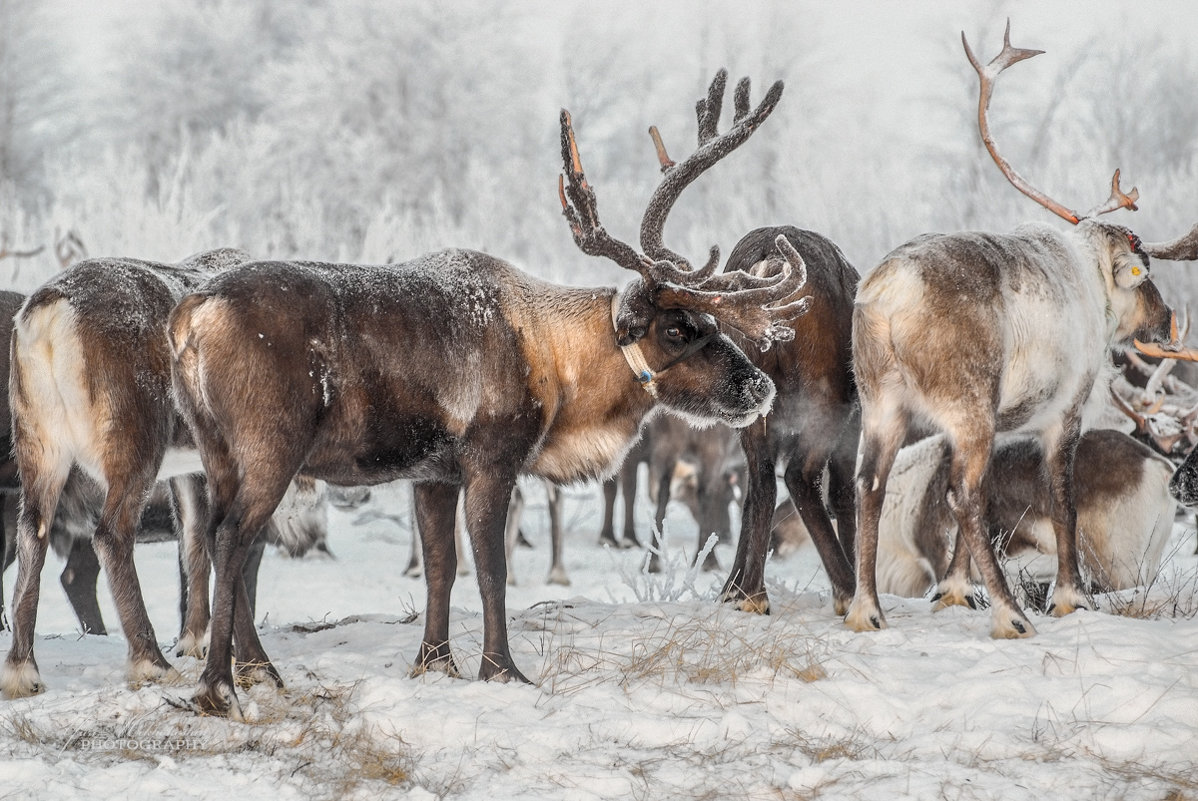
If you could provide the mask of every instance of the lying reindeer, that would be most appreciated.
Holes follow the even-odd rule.
[[[1085,405],[1093,392],[1105,400],[1106,386],[1095,388],[1109,362],[1111,345],[1132,338],[1169,343],[1172,315],[1149,276],[1149,255],[1175,254],[1178,243],[1145,246],[1129,229],[1097,220],[1098,214],[1133,206],[1138,192],[1122,193],[1116,171],[1109,200],[1080,216],[1033,189],[999,154],[985,118],[994,83],[1004,68],[1041,52],[1011,48],[1008,25],[1002,52],[983,68],[965,42],[966,55],[980,77],[979,124],[983,140],[1002,172],[1019,190],[1077,226],[1067,233],[1042,225],[1025,225],[1011,234],[967,233],[921,236],[894,250],[860,284],[853,320],[853,357],[862,403],[862,440],[857,482],[859,506],[857,588],[845,622],[859,632],[885,627],[875,584],[880,519],[892,464],[913,422],[945,432],[950,450],[949,502],[960,530],[952,562],[937,591],[940,605],[968,603],[970,554],[978,567],[991,600],[994,638],[1031,636],[1036,631],[1014,600],[988,539],[983,488],[998,432],[1038,434],[1047,467],[1058,564],[1052,612],[1064,616],[1086,600],[1078,567],[1073,469]],[[1198,249],[1198,226],[1189,234],[1188,250]]]
[[[1167,489],[1174,468],[1168,460],[1126,434],[1108,429],[1091,429],[1079,440],[1074,470],[1079,555],[1088,590],[1101,593],[1149,584],[1159,569],[1162,552],[1172,529],[1176,506]],[[879,529],[877,576],[878,591],[908,597],[923,596],[935,587],[947,572],[957,526],[947,499],[950,478],[948,443],[938,434],[899,450],[888,481]],[[997,442],[983,489],[988,516],[988,536],[1005,563],[1006,576],[1046,586],[1056,573],[1056,545],[1051,522],[1051,499],[1044,480],[1045,462],[1036,439],[1016,438]],[[806,533],[790,519],[777,529],[788,547],[801,546]]]
[[[527,681],[512,661],[506,629],[504,527],[511,492],[521,473],[565,483],[609,475],[635,440],[643,422],[664,407],[702,424],[748,425],[770,409],[774,385],[717,326],[717,316],[763,347],[794,334],[783,323],[805,312],[811,300],[792,298],[805,281],[802,259],[781,239],[788,267],[765,280],[742,273],[713,275],[714,265],[698,271],[644,258],[599,225],[594,194],[581,168],[569,116],[562,111],[562,148],[566,171],[559,193],[576,242],[585,253],[610,258],[639,276],[625,289],[568,287],[547,283],[487,254],[451,249],[393,265],[337,265],[303,262],[256,262],[222,274],[178,303],[168,324],[175,397],[199,447],[211,488],[216,575],[211,644],[194,703],[203,710],[241,716],[233,685],[231,642],[236,638],[240,678],[280,680],[254,630],[239,572],[248,547],[297,472],[342,484],[370,484],[412,477],[428,587],[426,626],[413,674],[433,669],[459,675],[449,647],[449,596],[455,573],[453,530],[458,494],[464,490],[466,522],[483,602],[484,638],[479,678]],[[712,145],[707,167],[747,139],[773,109],[781,92],[781,83]]]

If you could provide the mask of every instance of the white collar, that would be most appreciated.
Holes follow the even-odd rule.
[[[649,395],[655,399],[659,396],[653,370],[648,366],[638,342],[625,346],[620,346],[622,352],[636,379]],[[619,329],[617,321],[621,295],[618,289],[612,297],[611,312],[612,322],[618,339]]]

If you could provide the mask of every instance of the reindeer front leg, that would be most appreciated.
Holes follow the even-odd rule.
[[[517,477],[502,465],[488,464],[484,468],[472,470],[465,487],[465,508],[468,533],[471,539],[484,615],[484,643],[479,678],[485,680],[531,682],[516,668],[510,653],[507,633],[505,596],[507,568],[504,544],[504,532],[508,502]]]
[[[745,453],[747,484],[740,534],[734,563],[721,594],[721,601],[732,603],[741,611],[768,614],[770,609],[764,583],[764,564],[777,492],[774,458],[770,452],[767,436],[766,417],[742,430],[741,443]]]

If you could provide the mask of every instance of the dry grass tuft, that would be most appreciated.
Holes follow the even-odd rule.
[[[661,620],[660,624],[612,636],[618,650],[608,649],[602,640],[593,648],[577,645],[571,635],[569,642],[552,644],[544,650],[548,658],[542,672],[542,687],[551,693],[571,692],[598,682],[607,683],[614,677],[624,687],[651,681],[705,685],[737,682],[746,679],[770,681],[780,678],[812,682],[825,678],[826,644],[805,632],[783,625],[746,625],[743,616],[732,619],[720,609],[713,615],[708,608],[702,617],[677,616]]]
[[[417,756],[400,736],[360,724],[360,711],[353,700],[356,685],[323,685],[309,675],[310,684],[278,693],[272,686],[257,686],[242,696],[243,707],[255,707],[254,722],[242,724],[212,717],[181,715],[166,702],[160,708],[66,732],[53,722],[15,714],[0,718],[0,729],[44,759],[55,760],[64,757],[107,763],[135,760],[158,762],[166,756],[175,761],[254,754],[264,775],[287,785],[299,784],[310,799],[340,799],[357,792],[369,792],[373,783],[397,786],[410,784]]]

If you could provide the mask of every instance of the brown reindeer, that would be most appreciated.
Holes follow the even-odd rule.
[[[171,668],[160,651],[142,597],[132,555],[137,523],[157,476],[195,473],[199,463],[183,454],[191,439],[174,412],[169,387],[169,354],[165,333],[166,318],[177,299],[215,272],[247,259],[241,251],[223,250],[199,254],[174,266],[114,257],[80,262],[34,291],[16,317],[12,335],[9,392],[15,458],[21,480],[17,538],[18,575],[13,600],[13,639],[0,681],[5,697],[28,696],[44,689],[34,656],[34,632],[42,571],[55,512],[69,477],[77,469],[100,485],[104,497],[92,541],[107,574],[129,648],[129,675],[133,681],[163,677]]]
[[[1058,563],[1052,613],[1063,616],[1085,602],[1078,566],[1073,464],[1087,401],[1109,367],[1110,345],[1136,336],[1149,341],[1169,341],[1171,314],[1149,276],[1149,253],[1160,254],[1164,246],[1145,245],[1127,228],[1097,220],[1100,214],[1120,208],[1133,208],[1137,193],[1123,194],[1116,171],[1109,200],[1080,216],[1034,189],[999,154],[985,118],[994,84],[1003,68],[1041,52],[1011,48],[1008,25],[1001,54],[982,67],[965,41],[966,54],[980,78],[979,125],[984,143],[1004,174],[1019,190],[1077,226],[1066,233],[1043,225],[1028,225],[1006,235],[972,232],[918,237],[894,250],[860,284],[853,320],[853,357],[862,403],[862,440],[857,482],[859,507],[857,589],[845,622],[860,632],[885,626],[878,602],[875,571],[879,521],[891,467],[912,423],[944,431],[950,448],[949,503],[960,531],[952,562],[938,589],[938,604],[964,604],[970,599],[969,556],[976,562],[992,602],[993,637],[1023,637],[1035,630],[1016,604],[988,540],[983,488],[997,432],[1024,432],[1039,435],[1052,499],[1051,513]],[[1105,386],[1093,394],[1105,403]]]
[[[745,347],[750,359],[773,380],[778,392],[771,413],[741,431],[740,438],[746,461],[746,484],[741,527],[735,559],[721,597],[744,611],[767,613],[770,609],[763,578],[777,493],[776,468],[783,465],[785,485],[813,539],[832,584],[834,607],[843,613],[855,587],[851,561],[855,506],[852,478],[859,434],[857,394],[851,367],[851,319],[858,274],[836,245],[818,233],[787,226],[759,228],[744,236],[729,255],[725,271],[767,274],[779,268],[775,239],[783,236],[806,262],[812,311],[791,323],[792,338],[767,351]],[[641,230],[641,246],[652,259],[680,259],[661,242],[666,214],[693,176],[684,166],[711,146],[718,122],[727,73],[718,72],[705,98],[697,103],[699,150],[680,166],[669,159],[656,129],[650,129],[665,178],[649,204],[661,207],[661,214],[647,216]],[[748,80],[735,89],[736,119],[748,113]],[[840,523],[839,537],[823,500],[822,482],[826,467],[829,475],[828,499]],[[737,341],[742,341],[732,324],[722,328]]]
[[[240,717],[231,664],[233,638],[238,646],[238,673],[245,679],[279,678],[252,626],[238,572],[248,546],[297,472],[342,484],[368,484],[413,477],[428,591],[425,633],[412,673],[433,669],[459,675],[449,647],[449,597],[455,571],[453,525],[458,493],[464,490],[466,519],[483,603],[484,639],[479,678],[526,681],[511,657],[506,630],[504,528],[511,493],[519,474],[565,483],[603,476],[615,469],[647,417],[664,407],[703,424],[747,425],[769,409],[774,385],[716,325],[718,315],[764,347],[793,333],[780,323],[806,311],[808,300],[791,298],[805,281],[801,258],[788,248],[789,267],[768,280],[648,260],[608,234],[599,223],[594,194],[583,173],[568,114],[562,111],[562,147],[566,174],[558,189],[577,245],[587,254],[607,257],[638,275],[626,289],[565,287],[536,279],[494,256],[454,249],[391,265],[336,265],[302,262],[257,262],[220,275],[178,303],[169,322],[175,395],[198,443],[212,495],[216,577],[211,644],[194,703],[201,709]],[[743,142],[770,113],[782,90],[777,83],[758,108],[721,139],[721,155]]]

